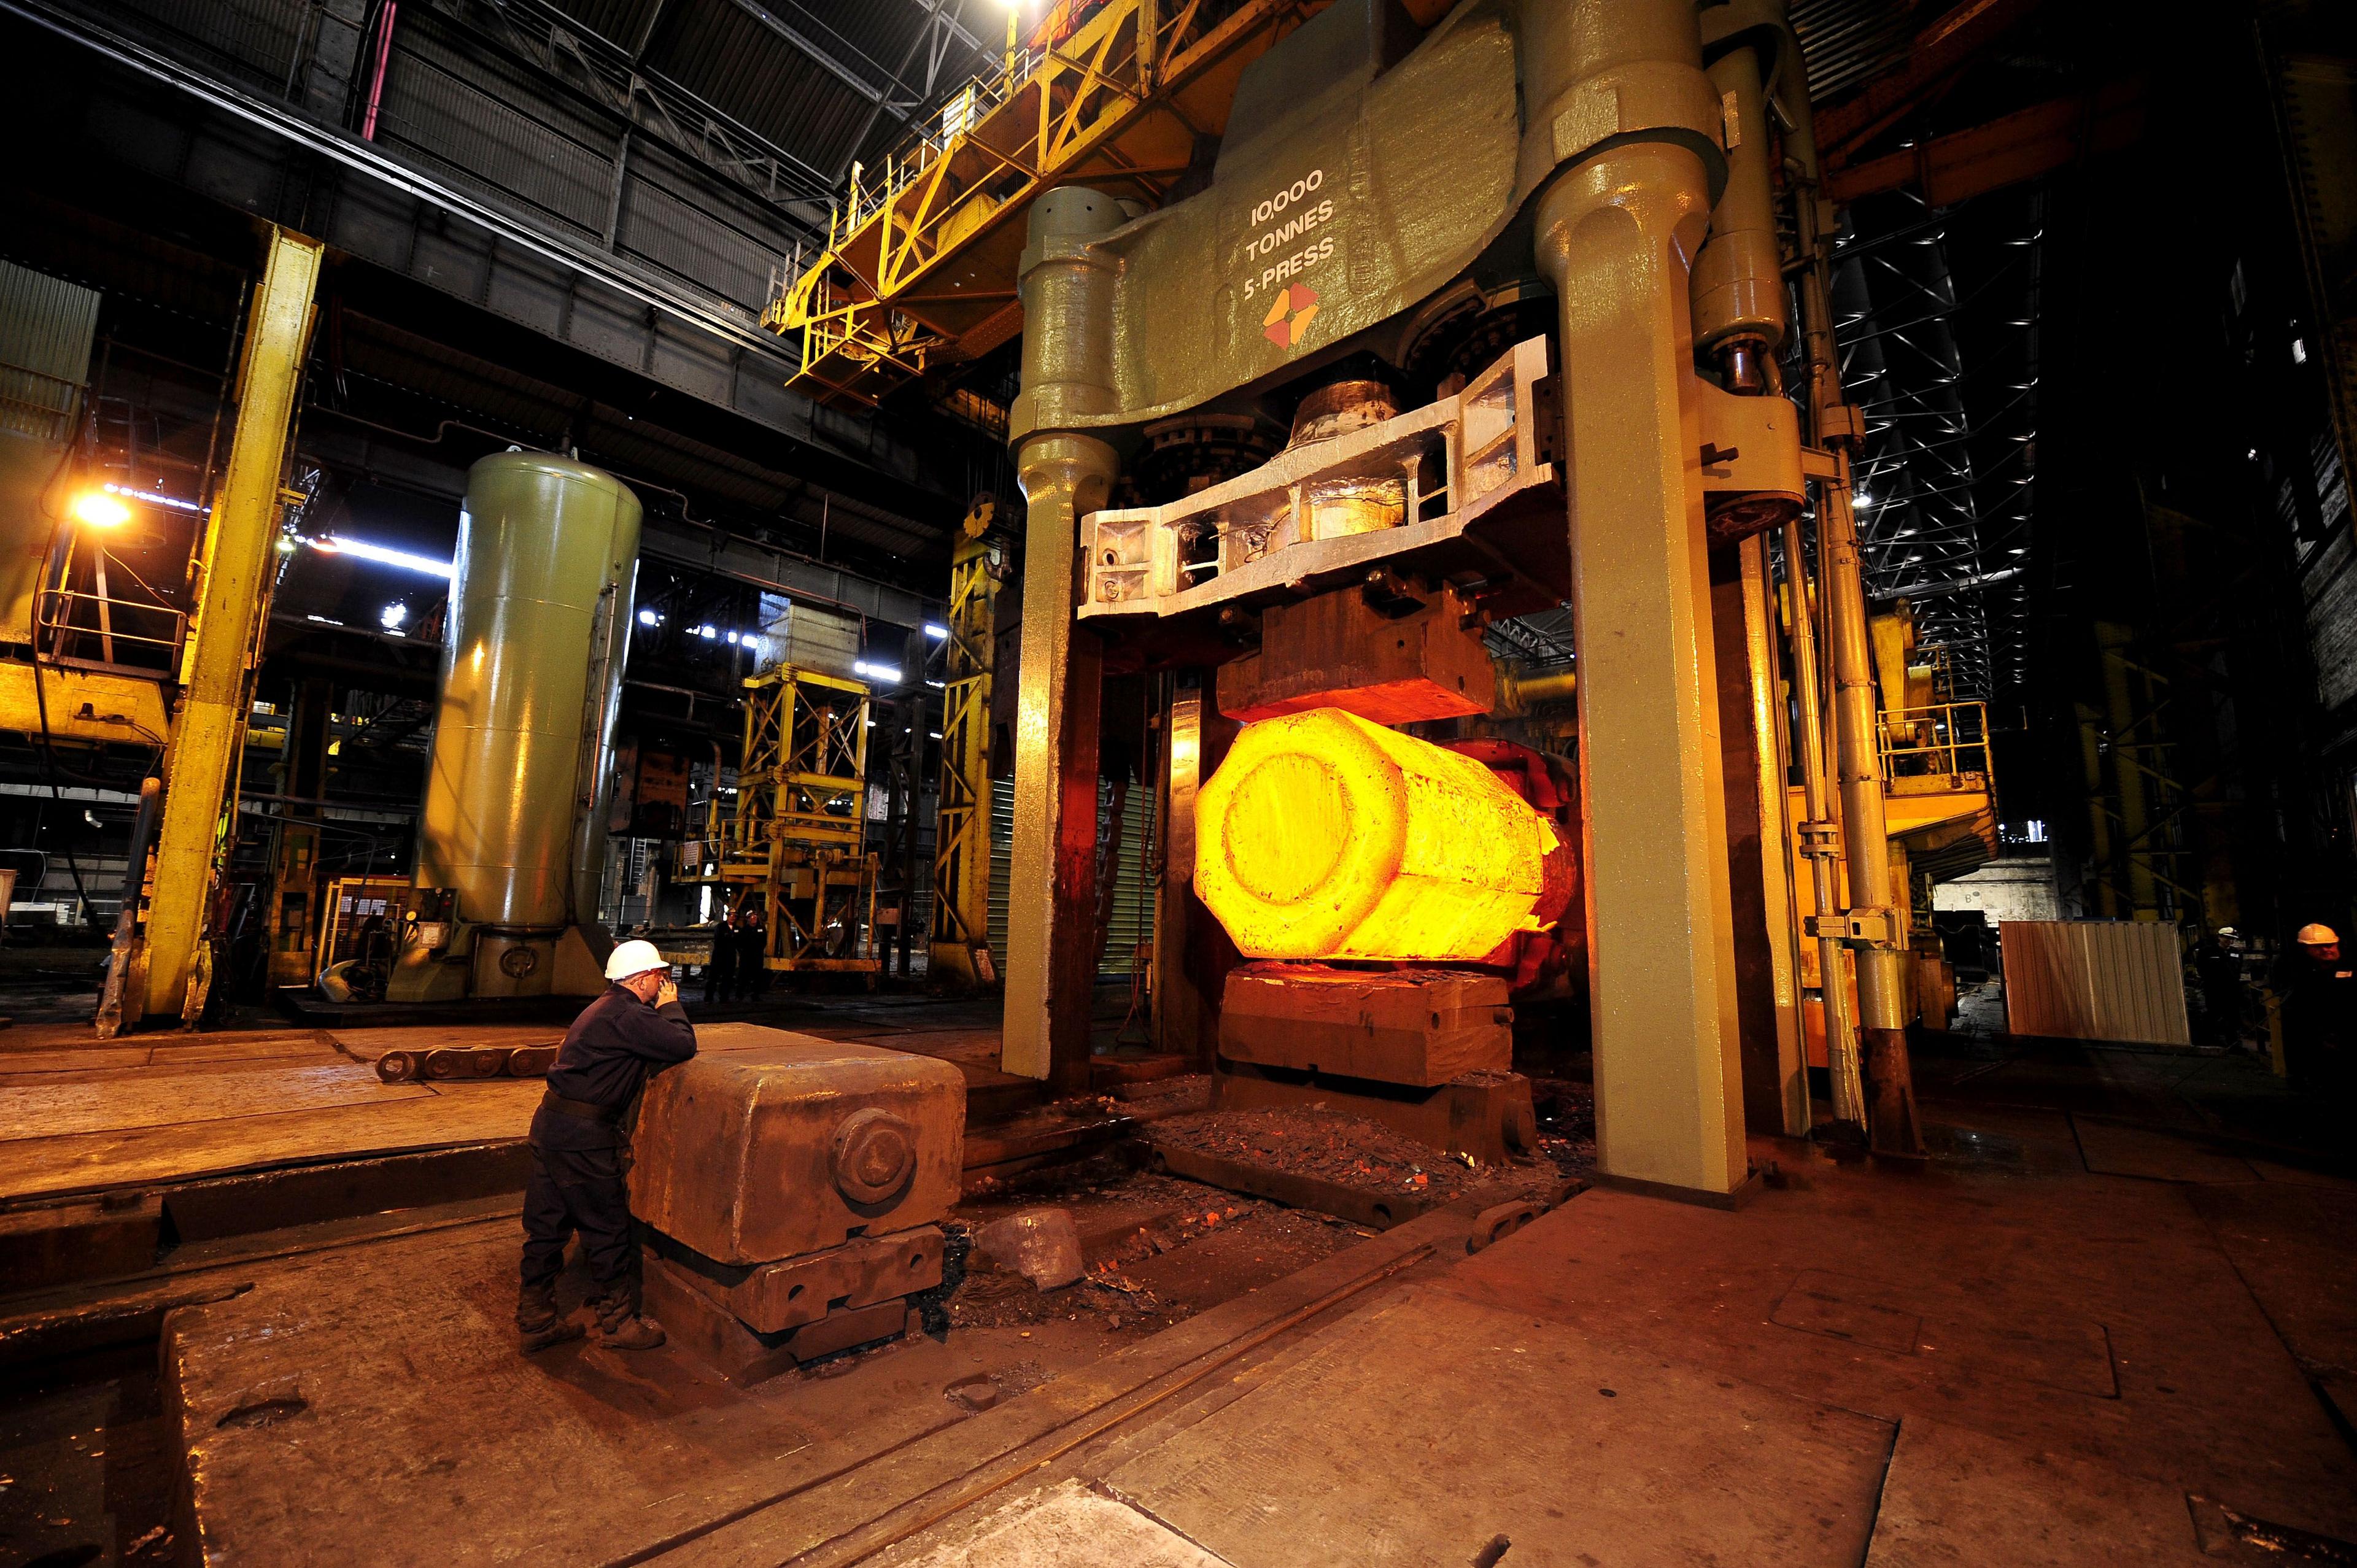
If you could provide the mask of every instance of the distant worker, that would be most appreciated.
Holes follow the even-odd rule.
[[[523,1204],[524,1240],[517,1322],[526,1353],[582,1336],[582,1325],[557,1311],[555,1290],[568,1239],[578,1231],[595,1290],[587,1304],[600,1328],[600,1345],[618,1349],[651,1348],[665,1342],[662,1326],[641,1314],[640,1259],[628,1205],[629,1117],[649,1075],[695,1055],[696,1038],[662,957],[651,942],[634,940],[618,944],[606,962],[607,989],[575,1019],[546,1077],[547,1090],[530,1127],[532,1161]]]
[[[2278,985],[2283,996],[2281,1013],[2287,1072],[2295,1087],[2305,1092],[2338,1098],[2347,1095],[2351,1084],[2352,1058],[2357,1058],[2357,969],[2344,959],[2337,931],[2318,923],[2300,928]]]
[[[2194,961],[2203,1002],[2203,1013],[2213,1045],[2229,1049],[2241,1049],[2244,1045],[2244,989],[2240,958],[2233,946],[2237,933],[2230,926],[2212,933],[2205,932],[2194,947]]]
[[[739,998],[755,999],[766,993],[769,973],[765,963],[768,941],[763,908],[759,903],[748,901],[737,914],[736,991]]]
[[[709,1004],[731,1000],[737,971],[737,943],[729,912],[725,904],[710,923],[711,949],[704,972],[705,985],[704,999]]]

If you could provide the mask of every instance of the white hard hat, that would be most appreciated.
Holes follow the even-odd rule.
[[[618,944],[609,954],[605,966],[605,977],[610,981],[621,981],[653,970],[667,969],[669,965],[653,944],[642,940],[630,940]]]
[[[2302,927],[2296,935],[2296,942],[2302,946],[2337,945],[2340,940],[2338,934],[2330,928],[2319,923],[2311,923]]]

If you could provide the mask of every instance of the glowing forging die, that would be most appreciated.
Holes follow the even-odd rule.
[[[1539,929],[1548,859],[1560,846],[1554,827],[1478,760],[1328,707],[1246,725],[1198,800],[1196,888],[1243,954],[1257,958],[1327,958],[1480,961],[1516,931]]]

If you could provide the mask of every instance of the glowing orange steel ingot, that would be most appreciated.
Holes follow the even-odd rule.
[[[1198,800],[1196,889],[1244,955],[1256,958],[1340,958],[1479,961],[1517,930],[1536,929],[1545,859],[1559,843],[1552,826],[1480,762],[1329,707],[1265,720],[1246,726]]]

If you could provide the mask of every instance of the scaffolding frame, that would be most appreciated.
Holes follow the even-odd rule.
[[[983,537],[961,539],[953,560],[942,675],[944,682],[941,772],[936,813],[929,972],[969,986],[996,987],[998,972],[989,939],[989,896],[991,862],[989,748],[993,696],[995,613],[1000,551]]]
[[[760,892],[766,915],[764,966],[774,972],[864,972],[872,982],[883,963],[875,935],[878,859],[866,848],[870,688],[862,682],[781,663],[746,679],[743,746],[737,807],[720,868],[720,880]]]

